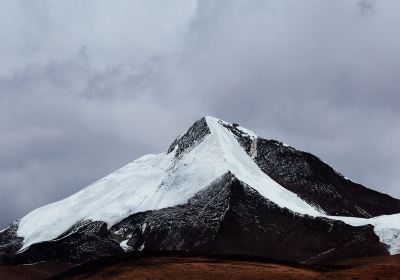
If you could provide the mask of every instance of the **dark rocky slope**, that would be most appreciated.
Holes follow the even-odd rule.
[[[267,174],[281,185],[291,191],[297,194],[304,200],[311,204],[319,207],[330,215],[362,217],[367,218],[382,215],[400,213],[400,200],[393,198],[388,195],[380,193],[353,182],[338,173],[331,167],[312,154],[300,151],[273,140],[259,139],[257,145],[257,156],[255,160],[260,168]]]
[[[391,214],[395,214],[400,212],[400,200],[394,198],[388,195],[375,191],[353,182],[337,172],[331,167],[312,154],[295,149],[278,141],[259,138],[255,139],[244,133],[234,125],[226,124],[224,126],[232,132],[242,146],[254,159],[261,170],[285,188],[295,193],[304,200],[310,204],[315,206],[330,215],[361,217],[368,218],[376,216]],[[256,147],[256,151],[251,151],[252,145]]]

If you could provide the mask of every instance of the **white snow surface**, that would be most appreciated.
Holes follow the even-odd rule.
[[[128,244],[127,246],[127,244],[129,240],[130,239],[128,239],[121,241],[120,244],[119,244],[122,249],[126,252],[132,249]]]
[[[384,215],[367,219],[362,218],[350,217],[328,217],[330,218],[340,220],[348,224],[355,226],[361,226],[365,225],[370,224],[374,226],[374,231],[379,238],[381,242],[387,244],[389,248],[389,253],[393,255],[396,254],[400,254],[400,214],[395,214],[391,215]]]
[[[0,233],[2,233],[6,231],[9,227],[6,228],[1,230],[0,229]]]
[[[149,210],[159,209],[184,203],[196,193],[227,172],[232,172],[237,178],[255,189],[263,196],[282,207],[285,207],[297,213],[338,219],[352,225],[374,224],[376,232],[382,242],[388,244],[392,254],[400,253],[400,214],[365,219],[342,217],[329,217],[274,181],[261,170],[254,161],[244,150],[230,131],[219,123],[224,121],[211,117],[205,117],[211,132],[204,139],[181,157],[174,158],[175,152],[152,155],[146,155],[140,158],[67,198],[57,202],[44,206],[33,211],[21,219],[17,234],[24,238],[22,251],[32,244],[43,241],[55,239],[69,229],[78,222],[90,220],[97,221],[104,221],[110,227],[124,218],[132,214]],[[237,127],[252,138],[256,140],[257,136],[254,132],[241,127]]]

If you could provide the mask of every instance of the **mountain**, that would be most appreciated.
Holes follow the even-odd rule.
[[[157,251],[162,250],[195,251],[215,253],[244,254],[308,263],[334,261],[347,258],[394,254],[400,253],[400,201],[387,195],[366,188],[347,179],[313,155],[300,151],[274,140],[263,139],[251,131],[240,126],[210,117],[204,117],[193,124],[183,135],[176,138],[165,153],[144,156],[67,198],[63,200],[38,208],[0,232],[0,260],[11,263],[29,263],[50,260],[60,260],[75,263],[80,263],[132,251]]]

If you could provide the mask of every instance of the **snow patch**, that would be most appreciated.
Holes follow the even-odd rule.
[[[122,249],[126,252],[130,251],[132,248],[127,244],[129,240],[130,239],[127,239],[122,241],[121,240],[120,244],[119,244]]]
[[[355,207],[359,213],[365,216],[366,217],[371,218],[372,216],[372,215],[368,213],[365,209],[362,208],[357,205]]]
[[[148,224],[144,223],[141,228],[141,231],[143,234],[145,230],[147,225]]]
[[[143,243],[138,249],[138,251],[142,251],[144,249],[145,245],[145,243]]]
[[[0,230],[0,233],[2,233],[9,229],[10,227],[8,225],[8,227],[2,230]]]
[[[120,235],[124,233],[124,228],[122,228],[118,230],[113,232],[115,235]]]
[[[21,264],[23,266],[31,266],[41,263],[45,263],[49,261],[46,260],[44,261],[40,261],[31,263]]]
[[[336,251],[336,248],[332,248],[328,250],[327,250],[312,257],[306,260],[301,262],[302,263],[306,263],[312,260],[317,259],[317,258],[330,253],[334,251],[335,249]]]

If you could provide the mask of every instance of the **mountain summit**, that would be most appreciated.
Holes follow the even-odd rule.
[[[0,260],[17,263],[26,263],[47,260],[63,260],[77,263],[130,251],[171,250],[188,250],[210,252],[248,254],[304,262],[320,262],[354,257],[393,254],[400,252],[400,201],[387,195],[371,190],[344,177],[315,156],[295,149],[277,141],[264,139],[247,129],[212,117],[204,117],[193,124],[185,134],[176,138],[165,153],[143,156],[67,198],[57,202],[38,208],[0,232]]]

